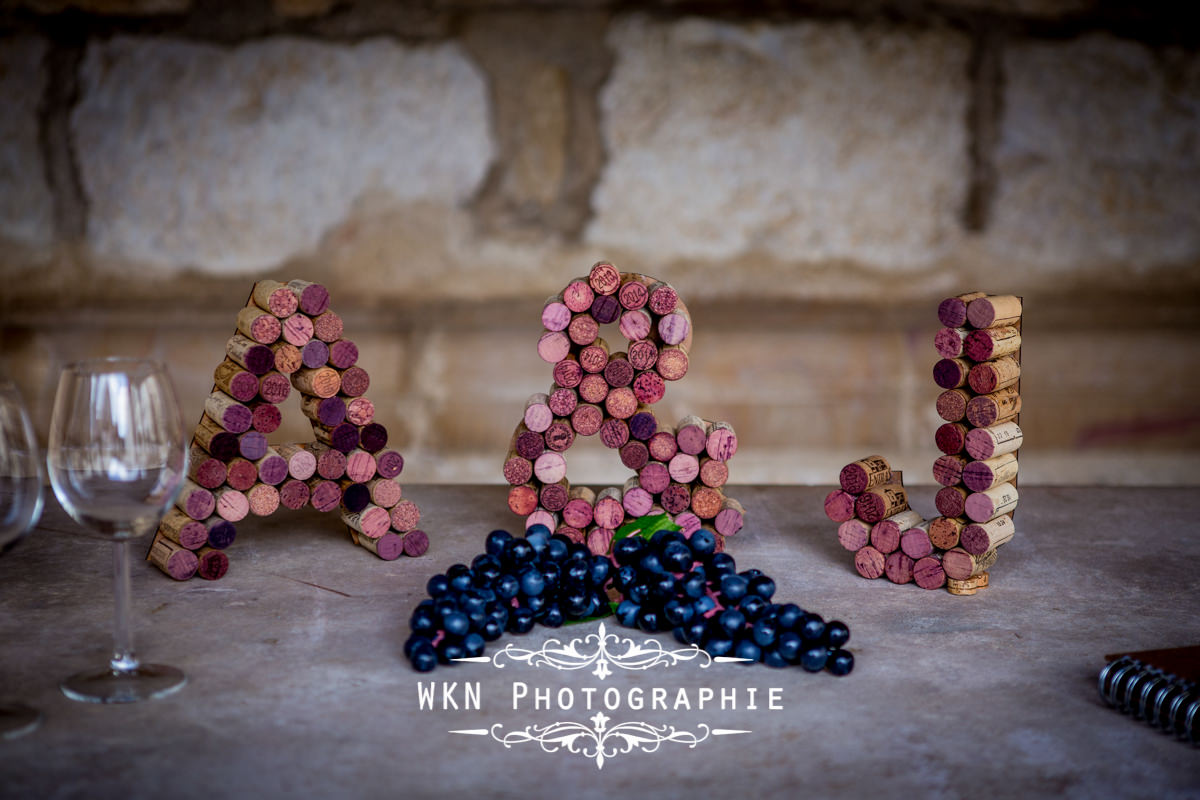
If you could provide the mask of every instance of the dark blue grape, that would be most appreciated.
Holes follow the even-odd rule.
[[[770,667],[779,668],[790,666],[788,660],[775,648],[765,648],[762,654],[762,662]]]
[[[734,574],[726,574],[721,577],[720,586],[720,593],[724,606],[736,606],[747,594],[749,581],[740,575]]]
[[[522,594],[528,597],[540,596],[545,590],[546,586],[545,579],[540,568],[534,566],[530,566],[520,572],[519,577]]]
[[[497,529],[490,532],[486,538],[485,550],[487,554],[497,557],[502,554],[505,543],[513,538],[509,531]]]
[[[565,561],[568,555],[571,542],[564,534],[554,534],[548,543],[544,554],[550,561],[559,562]]]
[[[464,593],[460,601],[460,609],[469,615],[478,612],[483,612],[488,604],[488,600],[482,593],[475,589],[471,589]]]
[[[440,619],[444,619],[446,615],[455,612],[459,610],[459,600],[457,596],[444,595],[435,601],[434,611]]]
[[[536,553],[541,554],[546,548],[550,539],[551,533],[548,527],[539,523],[531,526],[525,531],[525,539],[533,548]]]
[[[825,666],[829,655],[829,651],[824,645],[811,645],[802,650],[799,661],[802,668],[807,671],[812,672],[820,672]]]
[[[707,637],[709,628],[707,619],[694,616],[691,622],[687,625],[683,626],[688,635],[688,644],[702,645]]]
[[[590,571],[590,563],[587,561],[569,559],[566,568],[566,574],[567,578],[575,582],[583,582],[587,581]]]
[[[499,603],[494,603],[488,606],[488,615],[489,619],[498,622],[502,628],[506,626],[509,615],[511,611],[511,606]]]
[[[619,603],[616,612],[616,616],[621,625],[628,627],[636,627],[637,618],[641,608],[639,604],[629,599],[625,599]]]
[[[694,612],[690,604],[679,598],[672,598],[663,605],[663,615],[668,622],[673,626],[678,626],[687,624],[692,619]]]
[[[590,593],[583,584],[571,582],[573,583],[564,583],[560,593],[560,601],[564,611],[568,616],[576,618],[584,616],[591,599]]]
[[[427,672],[432,670],[437,666],[438,660],[438,653],[432,644],[427,643],[415,649],[410,656],[411,663],[414,669],[419,672]]]
[[[572,542],[569,549],[568,556],[568,561],[575,561],[577,560],[586,561],[590,559],[592,554],[589,548],[584,544],[576,542]]]
[[[663,573],[650,576],[648,583],[652,596],[662,601],[672,598],[676,595],[675,586],[675,577],[669,573]]]
[[[850,632],[848,626],[844,623],[837,620],[827,622],[825,632],[825,643],[832,649],[836,649],[845,645],[848,641],[850,637]]]
[[[847,675],[852,671],[854,664],[854,657],[850,651],[840,650],[834,650],[826,664],[830,672],[839,677]]]
[[[404,652],[405,656],[411,659],[414,651],[418,646],[427,645],[431,648],[433,647],[431,638],[427,636],[418,634],[414,634],[409,636],[404,645]]]
[[[519,634],[528,633],[535,625],[534,612],[527,608],[515,608],[509,616],[508,625],[509,631]]]
[[[497,596],[504,600],[509,600],[517,596],[520,591],[520,582],[517,577],[510,574],[506,574],[499,577],[496,582],[495,589]]]
[[[466,654],[469,657],[477,657],[483,654],[485,647],[485,638],[478,633],[471,632],[463,640],[462,644]]]
[[[471,567],[474,572],[477,579],[482,578],[487,585],[489,585],[502,574],[502,570],[500,561],[497,557],[485,554],[482,554],[473,559]]]
[[[701,559],[715,553],[716,543],[716,538],[713,532],[705,528],[701,528],[693,533],[688,541],[689,546],[695,559]]]
[[[716,608],[716,603],[714,599],[707,594],[696,599],[691,605],[696,616],[702,616]]]
[[[608,579],[611,573],[612,567],[612,562],[607,556],[601,555],[593,555],[590,560],[589,567],[588,583],[594,587],[601,587]]]
[[[708,577],[710,581],[719,581],[721,577],[726,574],[732,574],[736,572],[736,567],[735,562],[732,556],[725,552],[716,553],[709,559],[708,566],[710,573]]]
[[[480,633],[486,641],[493,641],[500,637],[504,631],[505,623],[499,621],[494,618],[489,617],[482,627]]]
[[[823,618],[819,615],[812,613],[808,613],[802,619],[798,631],[806,641],[817,641],[821,639],[825,631],[825,624]]]
[[[746,615],[748,622],[755,622],[764,616],[770,607],[770,603],[757,595],[753,594],[747,594],[738,605],[739,609]]]
[[[626,596],[631,600],[639,605],[645,603],[650,596],[650,586],[639,578],[636,582],[629,586],[626,592]]]
[[[454,611],[446,615],[443,620],[443,626],[446,632],[453,636],[464,636],[470,631],[470,621],[467,615],[460,611]]]
[[[776,648],[780,655],[789,661],[793,662],[798,658],[803,642],[800,636],[796,633],[792,631],[786,631],[778,635]]]
[[[760,619],[754,623],[753,630],[753,638],[755,643],[759,646],[765,648],[775,644],[778,638],[778,631],[774,622],[769,620]]]
[[[489,618],[486,612],[481,609],[468,613],[469,626],[470,630],[476,632],[481,630]]]
[[[749,581],[757,577],[763,576],[764,574],[761,570],[754,568],[748,569],[737,573]]]
[[[431,608],[422,608],[418,607],[413,613],[410,619],[410,627],[414,633],[433,633],[438,629],[439,615]]]
[[[554,562],[544,562],[539,566],[544,581],[547,593],[556,591],[561,579],[561,568],[559,564]]]
[[[629,564],[634,564],[639,558],[644,548],[645,544],[644,540],[637,536],[628,536],[616,542],[613,548],[613,555],[618,565],[623,566]]]
[[[505,545],[501,563],[514,570],[531,562],[535,559],[536,555],[531,544],[523,539],[510,539]]]
[[[644,573],[665,574],[669,573],[662,563],[658,555],[652,552],[643,553],[637,563],[640,571]]]
[[[539,595],[535,596],[521,596],[520,603],[520,607],[530,611],[535,614],[539,613],[545,606],[547,601],[544,595]]]
[[[726,635],[710,635],[701,647],[711,655],[716,657],[729,655],[733,648],[734,644],[734,640]]]
[[[739,658],[750,659],[746,664],[756,662],[760,660],[762,656],[762,650],[752,639],[742,639],[738,640],[734,648],[734,655]]]
[[[448,569],[446,574],[450,584],[450,588],[456,591],[461,592],[472,587],[473,583],[474,575],[471,569],[464,564],[454,564]]]
[[[436,598],[444,594],[449,588],[449,581],[446,575],[442,574],[436,574],[427,581],[426,590],[430,597]]]
[[[738,634],[745,628],[746,622],[744,614],[736,608],[727,608],[716,616],[718,623],[723,630],[731,636]]]
[[[779,607],[777,618],[778,625],[782,629],[794,629],[802,617],[804,613],[796,604],[788,603]]]
[[[694,559],[691,549],[684,542],[671,541],[664,546],[659,561],[666,570],[673,573],[686,573],[691,567]]]
[[[440,662],[444,664],[449,664],[452,660],[465,657],[466,653],[465,649],[460,642],[448,638],[437,644],[437,657]]]
[[[706,591],[706,582],[703,573],[694,570],[683,578],[681,587],[683,594],[692,599],[696,599],[705,595]]]
[[[560,606],[556,603],[548,603],[542,610],[540,617],[540,621],[542,625],[553,628],[561,626],[564,622],[565,618]]]
[[[640,611],[637,618],[637,627],[643,631],[649,633],[654,633],[659,630],[660,620],[660,616],[659,612],[651,608],[643,607]]]
[[[749,592],[769,601],[776,591],[776,585],[773,579],[765,575],[759,575],[750,579],[749,584]]]
[[[622,593],[626,592],[629,586],[635,582],[638,574],[635,566],[631,564],[626,564],[616,569],[613,578],[613,585]]]

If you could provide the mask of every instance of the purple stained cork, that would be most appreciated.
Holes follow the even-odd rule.
[[[252,406],[252,428],[263,434],[269,434],[278,429],[282,421],[282,412],[275,404],[265,401],[256,401]]]
[[[347,412],[347,406],[343,398],[336,396],[318,399],[316,406],[316,414],[319,422],[328,427],[335,427],[345,421]]]
[[[242,355],[243,366],[255,375],[263,375],[275,368],[275,353],[269,346],[261,344],[254,344],[253,346],[247,347]]]
[[[314,326],[313,321],[307,314],[297,313],[282,321],[282,336],[289,343],[297,347],[303,347],[313,338]]]
[[[356,513],[360,512],[370,504],[370,494],[369,487],[362,483],[351,483],[343,489],[341,502],[343,507],[348,511],[352,513]]]
[[[643,468],[649,462],[649,454],[647,446],[643,442],[637,441],[629,441],[620,447],[619,452],[621,461],[624,466],[632,470],[637,471]]]
[[[913,578],[917,585],[924,589],[931,590],[941,588],[945,583],[945,574],[940,561],[937,557],[930,555],[915,561],[913,568]]]
[[[259,380],[254,374],[248,371],[240,371],[229,378],[228,393],[236,400],[243,402],[251,400],[258,394],[259,386]]]
[[[423,531],[419,529],[413,529],[404,534],[402,538],[403,549],[406,556],[413,557],[418,557],[424,554],[428,550],[429,544],[429,540],[427,534]]]
[[[947,422],[939,427],[935,433],[935,444],[942,453],[949,455],[957,454],[964,451],[968,430],[965,425],[955,422]]]
[[[840,523],[848,521],[854,517],[855,496],[840,489],[835,489],[828,494],[824,501],[824,509],[827,516],[831,521]]]
[[[568,420],[556,419],[550,425],[544,434],[544,438],[547,448],[556,452],[564,452],[574,443],[575,433]]]
[[[965,501],[968,495],[967,490],[961,486],[948,486],[939,490],[935,497],[935,505],[940,514],[947,517],[957,517],[962,516],[965,510]]]
[[[737,452],[738,440],[733,428],[724,422],[713,423],[712,429],[707,438],[705,448],[709,457],[717,461],[723,462],[728,460]]]
[[[366,425],[362,426],[360,434],[360,442],[363,449],[373,453],[380,451],[386,446],[388,439],[388,433],[386,427],[378,423],[373,422]]]
[[[675,290],[667,284],[659,282],[650,287],[648,302],[651,311],[660,315],[668,314],[676,309],[678,302],[678,296]]]
[[[933,366],[933,377],[936,384],[946,390],[958,388],[966,384],[971,365],[965,360],[960,358],[942,358]]]
[[[622,283],[618,291],[618,300],[624,308],[632,310],[642,308],[648,300],[649,292],[646,286],[637,279],[628,279]]]
[[[229,567],[229,560],[227,555],[219,550],[207,549],[199,555],[196,576],[206,580],[217,580],[225,575]]]
[[[555,363],[552,371],[554,382],[557,386],[567,389],[572,389],[578,386],[584,374],[583,368],[575,356],[570,356]]]
[[[678,514],[688,509],[691,502],[691,492],[687,484],[673,482],[661,493],[660,500],[664,510],[671,514]]]
[[[670,487],[670,475],[666,464],[655,461],[646,464],[638,473],[639,483],[642,487],[654,494],[658,494]]]
[[[358,427],[350,423],[343,423],[334,427],[329,433],[329,443],[335,449],[343,453],[349,453],[358,447],[360,442],[360,431]]]
[[[877,579],[885,575],[885,557],[876,549],[870,545],[866,545],[855,552],[854,563],[857,572],[863,577],[869,579]]]
[[[636,518],[648,515],[654,504],[654,496],[640,486],[634,486],[625,491],[622,498],[622,506],[630,517]]]
[[[913,572],[914,560],[902,551],[896,550],[888,555],[885,560],[885,574],[890,581],[897,584],[905,584],[913,581]]]
[[[658,422],[653,412],[648,410],[636,411],[629,419],[630,436],[634,439],[641,441],[647,441],[657,432],[658,426]]]
[[[256,461],[265,455],[268,445],[265,435],[256,431],[251,431],[241,434],[238,440],[238,450],[243,457],[250,461]]]
[[[374,404],[368,399],[364,397],[357,397],[346,404],[346,419],[353,424],[361,426],[369,425],[373,420],[375,412]]]
[[[672,312],[662,317],[659,321],[657,326],[660,337],[664,343],[671,345],[678,345],[687,338],[690,332],[690,322],[685,314],[678,312]]]
[[[289,479],[279,487],[280,503],[288,509],[301,509],[309,503],[311,493],[306,483],[300,479]]]
[[[542,310],[541,319],[544,328],[549,331],[562,331],[566,329],[572,316],[570,309],[561,301],[561,297],[554,297],[547,301]]]
[[[572,345],[570,338],[563,331],[546,331],[541,336],[537,344],[537,352],[544,361],[551,363],[559,362],[570,353]]]
[[[843,522],[839,526],[837,534],[838,540],[843,548],[852,552],[856,552],[868,544],[870,536],[871,527],[861,520],[852,518]]]
[[[515,451],[522,457],[532,461],[542,454],[546,450],[545,442],[543,434],[525,430],[518,433],[515,443]]]
[[[965,342],[968,332],[961,328],[942,328],[934,336],[934,347],[938,354],[945,358],[955,358],[964,354]]]
[[[359,356],[359,350],[353,341],[346,339],[341,339],[328,346],[328,363],[338,369],[346,369],[355,365]]]
[[[611,295],[597,295],[593,301],[590,312],[592,317],[600,324],[608,324],[616,321],[620,315],[622,310],[619,301],[616,296]]]
[[[900,541],[900,546],[903,552],[915,561],[932,554],[934,549],[927,531],[918,527],[913,527],[901,534]]]
[[[270,372],[260,378],[257,394],[264,400],[273,404],[281,403],[290,395],[291,385],[289,378],[278,372]]]
[[[611,387],[623,387],[631,385],[635,371],[626,357],[611,358],[603,370],[604,378]]]
[[[342,493],[337,484],[330,480],[319,480],[310,485],[310,504],[319,511],[327,512],[337,508],[342,499]]]
[[[618,449],[629,440],[629,430],[628,425],[624,420],[610,417],[604,420],[599,429],[600,438],[603,445],[611,449]]]
[[[289,470],[287,460],[276,453],[269,451],[257,464],[259,480],[269,485],[277,486],[287,478]]]
[[[548,398],[548,405],[553,414],[557,417],[568,417],[574,412],[578,404],[578,394],[576,390],[565,388],[559,388],[551,392]]]
[[[706,449],[707,435],[703,421],[696,417],[692,416],[682,419],[676,431],[676,440],[680,451],[692,455],[697,455]]]
[[[647,339],[633,342],[628,349],[628,357],[631,364],[638,371],[651,370],[655,365],[659,355],[658,347],[654,342]]]
[[[300,310],[307,314],[315,316],[323,313],[327,310],[329,303],[329,292],[323,285],[300,280],[292,280],[288,285],[296,296]]]
[[[568,500],[568,490],[564,482],[550,484],[543,486],[539,494],[539,502],[542,507],[551,512],[557,512],[563,510]]]
[[[301,358],[304,366],[310,368],[316,368],[325,365],[330,359],[330,350],[327,344],[318,339],[311,339],[301,347]]]
[[[369,374],[359,366],[352,366],[341,372],[341,393],[349,397],[357,397],[365,394],[369,387],[370,381]]]
[[[380,475],[387,478],[395,478],[402,472],[404,464],[403,458],[401,454],[393,450],[389,450],[378,454],[376,457],[377,463],[377,470]]]
[[[393,531],[389,531],[385,533],[374,542],[374,550],[378,557],[386,561],[393,561],[400,557],[403,553],[403,548],[402,537]]]

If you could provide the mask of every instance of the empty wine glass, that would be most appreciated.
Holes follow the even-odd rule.
[[[35,436],[17,388],[11,381],[0,378],[0,553],[6,552],[35,526],[40,516],[43,502],[41,465]],[[41,714],[31,707],[17,703],[0,703],[0,738],[14,738],[34,730],[40,722]]]
[[[169,379],[160,363],[143,360],[114,358],[78,362],[67,366],[60,377],[51,424],[47,459],[52,487],[60,503],[77,522],[114,544],[113,556],[115,605],[114,652],[107,667],[74,675],[61,684],[62,692],[72,699],[93,702],[124,703],[162,696],[182,688],[187,678],[175,667],[140,663],[135,655],[130,618],[130,572],[128,552],[131,541],[154,530],[179,491],[184,474],[186,450],[179,408]]]

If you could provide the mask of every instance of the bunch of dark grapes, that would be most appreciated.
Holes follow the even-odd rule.
[[[850,636],[845,623],[825,620],[792,604],[774,604],[775,581],[756,569],[737,572],[733,557],[716,551],[716,537],[704,528],[688,538],[678,531],[658,530],[648,539],[631,535],[615,543],[612,558],[600,556],[541,525],[533,525],[522,540],[500,529],[487,535],[486,552],[475,558],[470,567],[459,563],[428,581],[429,598],[420,603],[411,617],[412,632],[404,650],[418,671],[427,671],[456,658],[482,655],[486,644],[506,632],[526,633],[537,623],[551,627],[608,612],[608,589],[622,597],[615,614],[620,624],[652,633],[671,630],[681,643],[699,646],[714,656],[734,656],[776,667],[798,665],[812,673],[825,669],[844,676],[853,669],[853,655],[842,648]]]

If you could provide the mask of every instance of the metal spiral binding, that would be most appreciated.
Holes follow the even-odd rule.
[[[1200,685],[1179,678],[1127,656],[1106,664],[1099,674],[1098,689],[1101,698],[1110,706],[1137,719],[1145,720],[1148,725],[1189,742],[1194,746],[1200,746]]]

